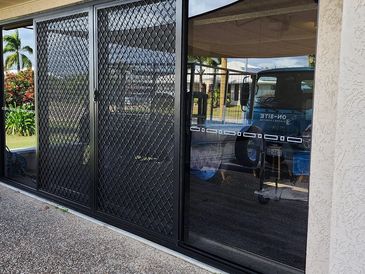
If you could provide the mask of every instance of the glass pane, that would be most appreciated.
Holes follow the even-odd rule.
[[[190,0],[189,5],[189,16],[196,16],[203,13],[216,9],[223,7],[229,4],[238,1],[236,0],[214,0],[206,1],[194,0]]]
[[[190,99],[188,135],[190,174],[186,180],[185,241],[188,245],[258,271],[283,273],[295,269],[304,269],[305,265],[307,230],[310,153],[313,100],[316,35],[317,5],[314,1],[286,1],[249,0],[236,2],[210,1],[221,4],[218,9],[213,9],[202,1],[189,0],[190,10],[195,10],[204,6],[207,13],[201,10],[199,15],[189,18],[188,45],[187,95]]]
[[[4,81],[5,103],[5,127],[6,131],[5,164],[5,176],[30,186],[36,187],[37,166],[36,151],[36,134],[35,111],[34,88],[34,73],[33,69],[34,59],[33,53],[34,43],[32,25],[26,27],[3,31],[4,40],[3,45],[6,52],[4,55],[4,64],[5,70]]]

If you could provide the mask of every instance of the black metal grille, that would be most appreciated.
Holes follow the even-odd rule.
[[[87,205],[89,201],[89,192],[91,179],[90,170],[90,127],[89,98],[89,52],[88,13],[74,15],[46,21],[38,22],[37,26],[38,96],[39,138],[39,171],[38,178],[39,188],[45,191],[81,204]]]
[[[174,134],[175,54],[175,0],[159,1],[150,0],[101,9],[97,11],[98,27],[98,88],[100,96],[98,103],[98,210],[168,237],[173,236],[173,166]]]

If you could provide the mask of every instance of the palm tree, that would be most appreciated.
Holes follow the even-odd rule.
[[[19,36],[19,32],[18,30],[14,31],[16,32],[9,35],[5,35],[3,40],[7,43],[6,44],[4,48],[3,53],[11,53],[6,57],[5,64],[5,69],[10,69],[14,66],[16,65],[18,72],[22,68],[31,68],[32,64],[30,60],[24,53],[33,54],[33,50],[30,46],[26,46],[22,47],[21,42],[21,40]]]

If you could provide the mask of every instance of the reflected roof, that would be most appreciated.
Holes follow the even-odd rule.
[[[314,68],[308,67],[292,67],[288,68],[280,68],[264,70],[262,70],[258,73],[272,73],[291,72],[314,72]]]
[[[227,6],[189,19],[189,55],[204,56],[244,58],[282,57],[306,55],[315,53],[316,41],[316,28],[318,4],[311,0],[242,0]]]

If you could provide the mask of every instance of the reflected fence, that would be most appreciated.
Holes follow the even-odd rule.
[[[188,63],[187,84],[188,91],[193,97],[191,101],[192,103],[191,107],[192,119],[192,124],[202,124],[207,121],[218,123],[242,123],[245,116],[244,106],[241,105],[240,99],[244,83],[251,82],[251,74],[241,71],[207,65],[199,63]]]

